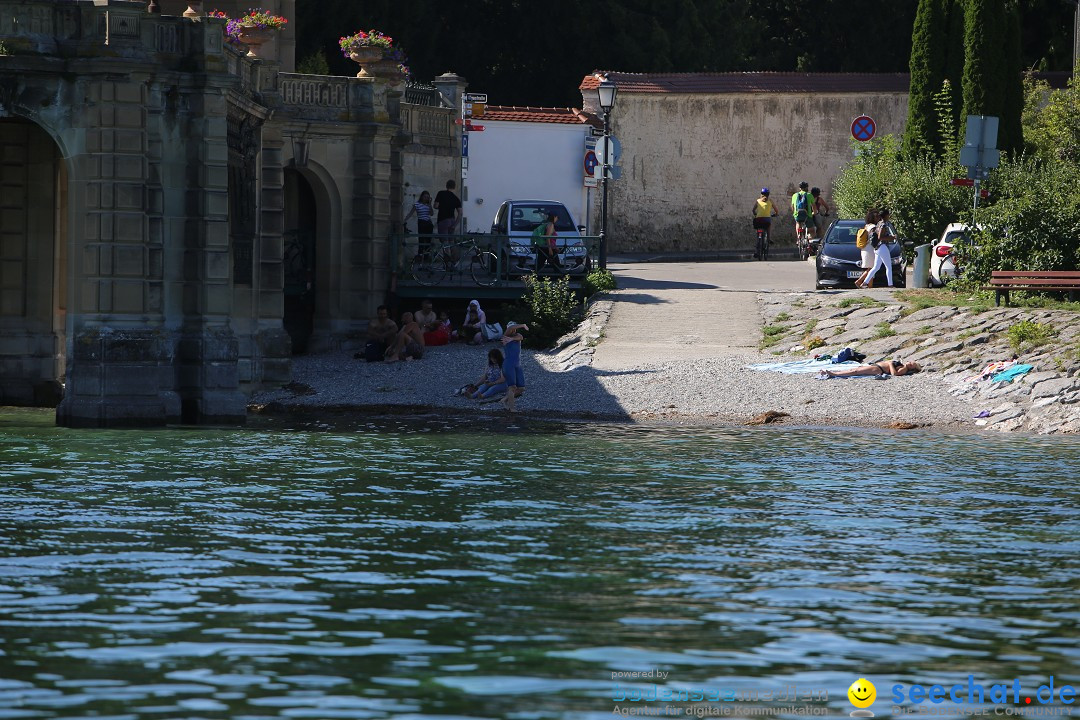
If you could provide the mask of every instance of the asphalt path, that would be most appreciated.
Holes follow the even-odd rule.
[[[815,267],[812,259],[804,263],[796,260],[677,263],[609,263],[609,268],[617,277],[619,290],[613,293],[614,306],[604,337],[595,350],[592,367],[603,370],[616,370],[635,367],[652,362],[756,354],[761,337],[761,317],[756,295],[764,291],[815,291]]]

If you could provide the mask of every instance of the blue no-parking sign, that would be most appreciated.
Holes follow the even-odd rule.
[[[876,130],[876,122],[870,117],[865,115],[861,115],[852,122],[851,129],[852,136],[856,141],[865,142],[870,140],[875,136]]]

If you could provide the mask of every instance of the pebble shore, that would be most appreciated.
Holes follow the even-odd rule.
[[[1068,343],[1076,339],[1075,313],[1003,309],[977,314],[955,308],[932,307],[911,313],[888,292],[877,291],[859,301],[850,294],[775,292],[758,294],[762,325],[787,328],[771,345],[754,354],[729,355],[684,362],[663,358],[615,373],[596,370],[590,365],[592,348],[600,341],[613,303],[603,300],[593,304],[588,319],[554,351],[522,353],[528,390],[518,403],[520,414],[545,418],[590,419],[741,425],[764,411],[787,413],[786,424],[885,427],[892,425],[1058,432],[1080,432],[1080,380],[1075,367],[1046,370],[1054,351],[1043,348],[1023,359],[1036,365],[1037,372],[1008,388],[960,382],[990,361],[1012,356],[1003,335],[1009,325],[1027,317],[1060,326],[1059,339]],[[455,389],[481,376],[489,346],[454,345],[428,349],[423,360],[388,365],[352,359],[353,348],[294,358],[294,384],[253,396],[252,409],[263,412],[312,410],[318,408],[375,413],[434,410],[485,415],[506,413],[499,403],[483,404],[454,395]],[[922,362],[925,372],[906,377],[817,380],[814,376],[749,370],[748,364],[808,358],[813,354],[799,347],[807,338],[820,335],[826,344],[813,352],[835,352],[848,345],[862,351],[870,361],[895,357]],[[992,411],[989,418],[974,419],[983,410]]]

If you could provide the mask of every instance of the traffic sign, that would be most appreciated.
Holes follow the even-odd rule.
[[[598,164],[597,157],[595,151],[591,150],[585,153],[584,164],[584,170],[587,176],[594,176],[594,171]]]
[[[462,157],[468,157],[468,146],[469,148],[468,134],[462,134],[462,144],[461,151]]]
[[[465,93],[463,96],[463,102],[468,103],[488,103],[488,97],[486,93]]]
[[[856,141],[865,142],[870,140],[876,135],[876,122],[870,117],[866,115],[861,115],[852,122],[851,129],[852,136]]]
[[[608,136],[612,151],[612,158],[605,163],[605,158],[604,141],[603,137],[597,139],[595,150],[598,164],[603,165],[603,164],[614,165],[618,163],[621,157],[621,144],[615,136]]]
[[[974,179],[966,178],[955,178],[950,180],[950,184],[956,186],[961,186],[970,187],[974,185]]]
[[[465,129],[470,132],[481,132],[485,130],[485,126],[468,123],[465,124]]]

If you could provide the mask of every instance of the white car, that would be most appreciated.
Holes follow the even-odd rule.
[[[939,287],[943,286],[950,280],[958,276],[959,272],[955,262],[953,251],[954,246],[961,244],[969,245],[973,242],[969,235],[969,226],[961,223],[950,223],[945,229],[941,238],[934,242],[931,252],[929,271],[929,278],[931,285]]]
[[[546,221],[548,213],[555,213],[556,248],[559,261],[567,273],[585,273],[591,269],[587,249],[581,235],[584,226],[578,226],[563,203],[549,200],[507,200],[499,206],[491,227],[491,234],[507,238],[506,261],[510,275],[518,275],[535,272],[537,255],[532,246],[532,233],[539,224]]]

